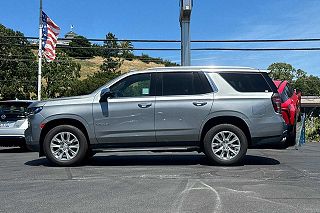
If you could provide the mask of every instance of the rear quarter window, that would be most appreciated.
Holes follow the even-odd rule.
[[[240,92],[271,92],[273,91],[264,77],[261,73],[219,73],[234,89]]]

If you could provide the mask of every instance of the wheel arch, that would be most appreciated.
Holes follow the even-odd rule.
[[[90,148],[90,137],[88,131],[86,127],[80,120],[73,118],[55,118],[57,119],[52,119],[49,121],[47,121],[42,129],[40,136],[40,148],[39,155],[42,156],[44,155],[43,145],[44,139],[48,132],[53,128],[57,126],[64,125],[70,125],[75,127],[81,130],[84,134],[87,140],[88,145]]]
[[[207,119],[204,123],[202,127],[200,137],[200,141],[201,149],[203,149],[203,140],[207,132],[214,126],[221,124],[231,124],[236,126],[242,130],[246,136],[248,142],[248,146],[252,144],[250,130],[249,131],[249,126],[245,120],[244,118],[238,116],[232,115],[219,115]]]

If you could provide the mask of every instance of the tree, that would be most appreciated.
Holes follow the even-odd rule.
[[[320,95],[320,78],[316,76],[310,75],[310,76],[304,71],[300,69],[295,69],[291,64],[283,63],[272,63],[268,68],[271,72],[271,78],[275,79],[276,80],[286,80],[290,82],[292,84],[293,88],[301,90],[303,95]]]
[[[44,62],[42,72],[43,83],[42,88],[42,96],[45,98],[52,98],[64,96],[68,96],[73,95],[72,93],[74,89],[74,85],[77,81],[80,76],[80,71],[81,67],[80,64],[76,63],[69,57],[63,52],[57,52],[57,58],[52,62]]]
[[[125,50],[120,50],[120,55],[119,53],[120,57],[121,57],[128,60],[133,60],[134,56],[133,51],[133,47],[132,42],[128,41],[123,41],[119,43],[119,47]]]
[[[30,99],[31,94],[36,92],[37,83],[36,78],[37,68],[36,57],[32,52],[29,43],[22,33],[5,27],[4,25],[0,24],[0,36],[14,36],[10,38],[8,37],[0,37],[0,44],[1,42],[0,51],[0,98],[5,99]]]
[[[308,96],[320,96],[320,78],[316,76],[311,75],[309,76],[306,75],[297,79],[294,83],[294,87],[297,89],[301,90],[303,95]]]
[[[270,77],[276,80],[286,80],[292,83],[299,78],[305,77],[307,74],[306,72],[300,69],[296,70],[291,64],[283,63],[272,63],[268,68],[268,70],[272,71],[270,73]]]
[[[77,36],[69,43],[69,47],[71,48],[67,48],[63,51],[66,53],[70,56],[73,57],[77,57],[92,58],[95,54],[95,50],[91,48],[92,46],[88,39],[82,36]],[[79,47],[81,48],[76,48]]]
[[[84,95],[92,93],[94,91],[100,87],[105,84],[109,81],[119,76],[119,73],[115,72],[98,72],[96,73],[81,81],[82,80],[78,80],[74,82],[71,94],[74,95]]]
[[[291,64],[283,63],[272,63],[268,68],[268,70],[272,71],[270,73],[270,77],[276,80],[286,80],[290,82],[292,82],[295,75],[296,70],[295,69]]]
[[[101,71],[104,72],[116,72],[117,69],[119,69],[123,61],[120,57],[121,50],[120,52],[119,47],[119,42],[116,40],[118,40],[115,36],[115,35],[109,32],[106,36],[106,40],[108,40],[104,42],[104,45],[102,51],[102,56],[104,59],[104,61],[100,68]]]

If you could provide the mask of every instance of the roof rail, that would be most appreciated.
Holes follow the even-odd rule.
[[[185,70],[202,69],[246,69],[257,70],[254,68],[250,67],[232,66],[178,66],[176,67],[158,67],[148,68],[148,70],[179,70],[183,69]]]

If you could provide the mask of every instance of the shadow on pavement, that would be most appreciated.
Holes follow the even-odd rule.
[[[0,152],[1,153],[23,153],[32,152],[23,148],[17,147],[1,147]]]
[[[250,145],[250,149],[273,149],[280,150],[288,148],[287,144],[286,146],[284,142],[275,142],[273,143],[267,143],[259,144],[251,146]]]
[[[156,166],[185,165],[199,165],[218,166],[210,163],[204,155],[193,155],[189,154],[177,155],[171,154],[173,155],[162,154],[164,155],[116,155],[100,156],[96,156],[88,160],[83,164],[86,166],[147,166],[152,165]],[[251,155],[247,155],[241,163],[241,164],[234,166],[255,165],[277,165],[281,163],[279,161],[272,158]],[[53,165],[45,158],[38,159],[26,162],[25,165],[34,166],[46,166],[50,167],[55,165]]]

